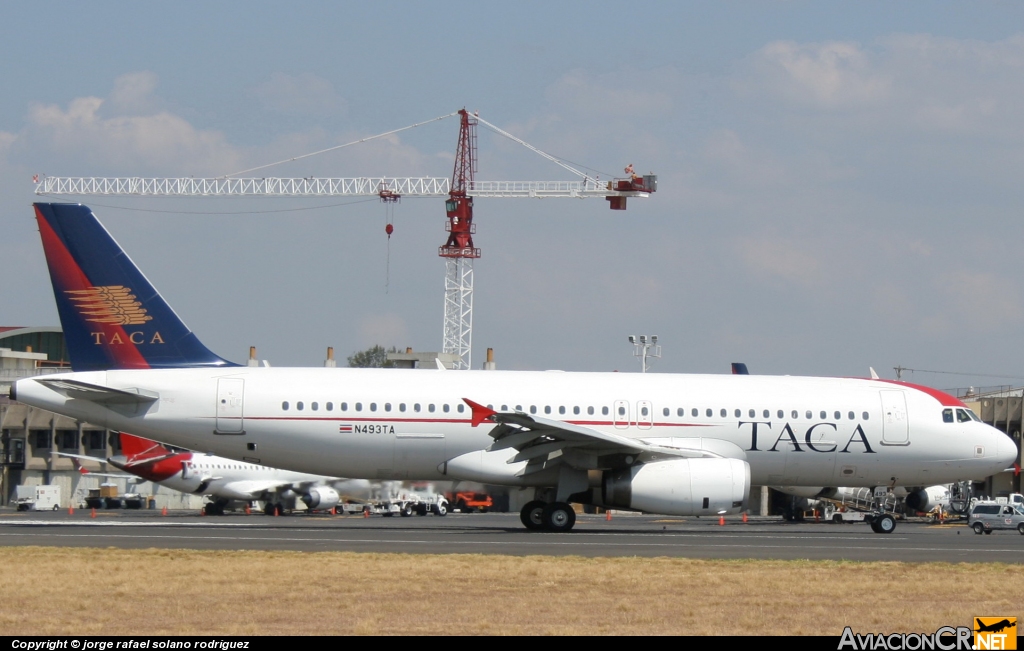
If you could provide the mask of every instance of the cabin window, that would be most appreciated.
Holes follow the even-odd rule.
[[[389,412],[391,411],[392,407],[391,403],[385,403],[384,406],[384,411]]]
[[[564,415],[565,413],[565,407],[560,405],[558,410],[560,415]]]
[[[373,412],[377,411],[377,403],[373,402],[372,401],[369,405],[369,410]]]
[[[805,414],[806,418],[806,419],[810,420],[813,418],[813,414],[811,410],[807,410]]]
[[[300,411],[304,409],[304,403],[301,401],[300,401],[296,403],[296,409]]]
[[[551,407],[546,405],[544,408],[544,413],[546,414],[550,414],[551,412]]]
[[[685,412],[684,408],[678,408],[677,411],[677,417],[681,418],[685,416]]]
[[[713,411],[711,408],[707,408],[705,414],[706,412],[706,417],[712,417],[713,413]]]
[[[590,415],[594,415],[595,411],[593,406],[588,406],[587,409],[587,414]]]
[[[311,408],[313,411],[317,411],[319,407],[319,403],[317,402],[312,402],[311,404]]]
[[[855,414],[853,411],[849,411],[848,414],[848,419],[851,420],[855,420]]]
[[[779,409],[781,410],[777,410],[777,417],[780,419],[784,418],[784,414],[783,410]]]
[[[522,412],[523,410],[522,406],[520,405],[516,405],[515,407],[515,411],[518,412]]]
[[[573,413],[574,415],[578,415],[582,412],[581,411],[579,406],[574,406],[573,409]]]
[[[420,403],[414,403],[413,407],[413,411],[415,412],[419,412],[421,411],[421,407]]]
[[[462,414],[465,410],[465,404],[461,403],[457,405],[457,411]]]
[[[645,417],[649,416],[649,409],[646,405],[641,408],[641,415]]]
[[[837,420],[841,419],[841,412],[837,410],[837,411],[834,412],[834,419]]]
[[[356,404],[355,402],[355,411],[360,412],[362,409],[362,404],[361,402],[357,402]]]
[[[501,411],[503,412],[507,412],[508,410],[508,406],[503,404],[501,407]]]
[[[289,403],[288,401],[284,401],[283,403],[282,401],[282,410],[285,411],[289,410]]]
[[[333,411],[334,407],[334,406],[333,402],[327,402],[326,405],[326,410],[329,411]]]
[[[343,411],[347,411],[348,407],[348,406],[347,402],[341,402],[340,405],[340,410]]]
[[[665,417],[669,417],[670,415],[670,409],[666,407],[664,408],[663,409],[663,416]]]
[[[862,419],[866,421],[867,420],[869,419],[869,412],[865,411],[862,414]]]
[[[734,412],[734,417],[736,418],[740,418],[741,416],[741,410],[739,409],[735,409]]]
[[[406,410],[406,404],[404,403],[400,403],[399,406],[399,411],[401,412],[405,412]]]
[[[446,403],[442,405],[442,408],[443,412],[447,413],[450,412],[450,405]]]
[[[625,407],[620,405],[617,409],[617,412],[619,416],[624,416],[626,415],[626,411]]]
[[[537,413],[537,409],[535,405],[531,405],[529,409],[529,410],[531,414],[535,414]]]
[[[698,415],[698,409],[696,408],[692,408],[691,411],[691,416],[693,417],[697,417]]]
[[[764,409],[766,410],[763,410],[763,418],[767,419],[768,418],[770,417],[770,412],[768,409]]]
[[[756,413],[754,409],[749,409],[748,412],[748,417],[750,418],[754,418],[756,417]]]
[[[435,412],[435,405],[432,403],[431,402],[428,406],[428,412],[432,413]]]
[[[796,419],[798,419],[798,411],[796,410],[792,410],[791,414],[791,418],[795,420]]]
[[[723,408],[721,409],[720,410],[720,416],[721,418],[725,418],[727,415],[727,410]]]
[[[827,419],[827,412],[823,410],[821,411],[820,412],[820,418],[823,420]]]
[[[602,415],[606,416],[609,415],[609,409],[607,406],[603,406],[605,407],[602,407]]]

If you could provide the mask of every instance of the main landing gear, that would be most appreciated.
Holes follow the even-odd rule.
[[[576,515],[571,505],[561,502],[548,503],[535,499],[524,506],[520,513],[521,521],[528,530],[542,530],[556,532],[569,532],[573,527],[576,520]]]
[[[885,513],[879,514],[871,514],[865,517],[865,522],[867,522],[875,533],[888,534],[892,533],[896,527],[896,520],[891,514]]]

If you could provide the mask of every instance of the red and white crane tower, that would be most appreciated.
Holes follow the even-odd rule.
[[[215,178],[71,177],[46,176],[36,180],[35,194],[43,196],[262,197],[378,197],[391,203],[402,197],[445,197],[448,239],[438,250],[446,265],[445,283],[443,352],[459,356],[454,368],[471,369],[473,306],[473,261],[482,254],[474,245],[473,198],[575,198],[604,197],[612,210],[625,210],[627,197],[646,197],[657,190],[657,176],[651,175],[637,176],[630,165],[626,170],[627,176],[602,183],[597,177],[582,172],[473,114],[463,109],[457,112],[384,133],[230,175]],[[452,179],[431,177],[283,178],[276,177],[238,178],[242,174],[361,143],[456,115],[460,116],[460,131]],[[476,127],[479,123],[520,144],[577,176],[576,181],[475,181],[477,163]]]

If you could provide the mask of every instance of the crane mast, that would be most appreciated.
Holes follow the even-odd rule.
[[[450,190],[446,206],[448,240],[439,249],[439,256],[446,260],[443,338],[443,352],[456,354],[459,360],[454,366],[459,369],[471,369],[472,322],[473,318],[473,260],[480,257],[482,251],[474,246],[473,199],[467,192],[475,181],[476,161],[476,120],[463,108],[459,112],[461,120],[460,132]]]
[[[463,108],[456,113],[460,116],[460,130],[452,179],[431,177],[283,178],[272,177],[250,178],[220,177],[216,178],[70,177],[46,176],[34,179],[36,195],[191,197],[358,197],[377,196],[386,201],[395,201],[400,197],[445,197],[448,239],[437,251],[446,264],[444,310],[443,352],[457,354],[456,368],[471,369],[473,305],[473,261],[481,256],[481,250],[474,246],[473,197],[532,198],[605,198],[612,210],[625,210],[627,197],[647,197],[657,189],[657,177],[653,175],[637,176],[629,164],[626,178],[615,178],[604,183],[504,131]],[[476,126],[478,122],[522,145],[579,177],[577,181],[477,181],[475,177],[477,166]],[[413,125],[292,159],[318,154],[426,124],[422,122]],[[250,172],[279,164],[273,163],[246,171]]]

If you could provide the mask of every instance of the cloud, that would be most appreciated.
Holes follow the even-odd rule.
[[[337,115],[347,110],[347,101],[336,92],[331,82],[323,78],[308,72],[293,76],[277,72],[272,74],[269,80],[255,87],[252,92],[259,100],[265,109],[294,116],[320,116]]]
[[[158,80],[156,73],[148,71],[143,71],[121,75],[115,80],[114,87],[108,99],[105,103],[105,108],[118,114],[125,115],[144,115],[154,113],[158,102],[154,92],[157,86]]]
[[[817,44],[800,44],[790,41],[777,41],[767,45],[753,55],[753,65],[757,72],[757,81],[768,91],[795,102],[830,108],[847,108],[866,105],[877,105],[886,99],[891,92],[892,80],[888,73],[873,66],[868,54],[856,44],[844,42],[829,42]]]
[[[813,245],[793,239],[771,236],[765,236],[756,238],[744,238],[737,243],[741,258],[755,276],[805,287],[819,286],[825,283],[824,272],[826,268],[820,256],[812,253],[821,249],[820,245]]]
[[[156,171],[166,175],[212,175],[239,168],[243,152],[228,143],[222,132],[198,129],[181,117],[166,111],[140,115],[119,115],[104,117],[102,109],[112,101],[118,112],[140,110],[150,105],[157,78],[151,73],[133,73],[117,78],[111,100],[91,96],[74,99],[64,108],[54,104],[31,104],[27,124],[17,138],[19,148],[27,151],[41,148],[58,160],[73,160],[93,174],[109,173],[133,175]],[[73,173],[78,170],[55,170],[48,164],[48,173]]]

